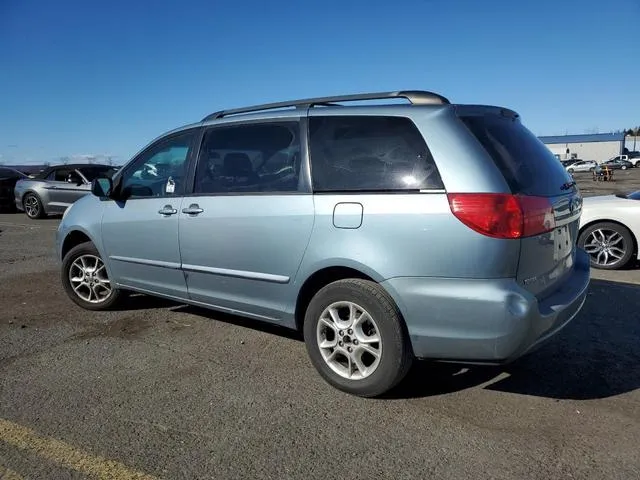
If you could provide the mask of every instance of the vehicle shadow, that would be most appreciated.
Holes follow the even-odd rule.
[[[191,314],[217,321],[226,323],[267,333],[302,342],[303,338],[301,333],[295,330],[288,328],[279,325],[223,313],[189,305],[179,305],[174,311]]]
[[[639,389],[640,383],[640,285],[628,284],[592,279],[587,300],[582,311],[569,325],[537,350],[506,366],[479,366],[417,361],[403,382],[383,397],[387,399],[416,398],[447,394],[480,386],[484,389],[557,399],[585,400],[609,397]],[[142,295],[129,295],[121,310],[132,310],[174,307],[173,311],[191,314],[295,340],[302,341],[301,333],[280,326]]]
[[[640,286],[592,279],[587,301],[581,313],[562,331],[537,350],[511,364],[500,367],[479,367],[419,362],[400,385],[389,394],[388,398],[413,398],[450,393],[487,383],[483,389],[557,399],[585,400],[610,397],[635,390],[640,387],[640,302]]]
[[[179,308],[184,305],[170,300],[136,293],[128,293],[123,300],[123,301],[113,308],[114,311],[130,311],[152,309],[160,309],[174,307]]]

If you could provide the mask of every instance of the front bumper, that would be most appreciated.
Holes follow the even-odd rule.
[[[419,358],[485,363],[502,363],[514,360],[535,348],[566,326],[579,312],[584,304],[590,279],[589,256],[582,250],[578,248],[573,270],[557,287],[551,294],[540,300],[516,283],[514,279],[479,279],[404,277],[390,279],[382,283],[398,304],[406,323],[415,355]]]

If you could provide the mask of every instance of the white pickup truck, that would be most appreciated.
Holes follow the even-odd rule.
[[[627,155],[618,155],[614,157],[613,157],[607,161],[615,161],[619,160],[626,161],[632,163],[634,167],[639,167],[640,165],[640,156],[634,155],[633,156]]]

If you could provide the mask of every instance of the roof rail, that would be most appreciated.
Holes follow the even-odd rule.
[[[202,120],[203,122],[221,118],[230,115],[268,110],[289,107],[306,108],[316,106],[337,106],[335,102],[341,102],[404,98],[414,105],[441,104],[450,104],[449,100],[441,95],[427,91],[412,90],[408,91],[381,92],[311,98],[280,102],[264,104],[247,107],[217,111],[207,116]]]

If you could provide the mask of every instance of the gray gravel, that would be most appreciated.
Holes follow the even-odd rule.
[[[310,365],[302,342],[292,332],[254,322],[140,296],[132,298],[123,311],[96,314],[81,310],[65,297],[59,282],[52,244],[57,219],[31,222],[23,215],[0,215],[0,474],[6,468],[26,478],[85,478],[64,447],[20,444],[1,422],[29,429],[42,438],[57,440],[97,462],[115,461],[131,469],[161,478],[307,478],[474,478],[515,479],[640,478],[640,346],[640,269],[618,272],[595,272],[585,311],[555,339],[536,352],[506,368],[465,368],[418,363],[404,383],[386,399],[366,400],[343,394],[324,383]],[[115,473],[98,470],[104,478],[119,478]]]

